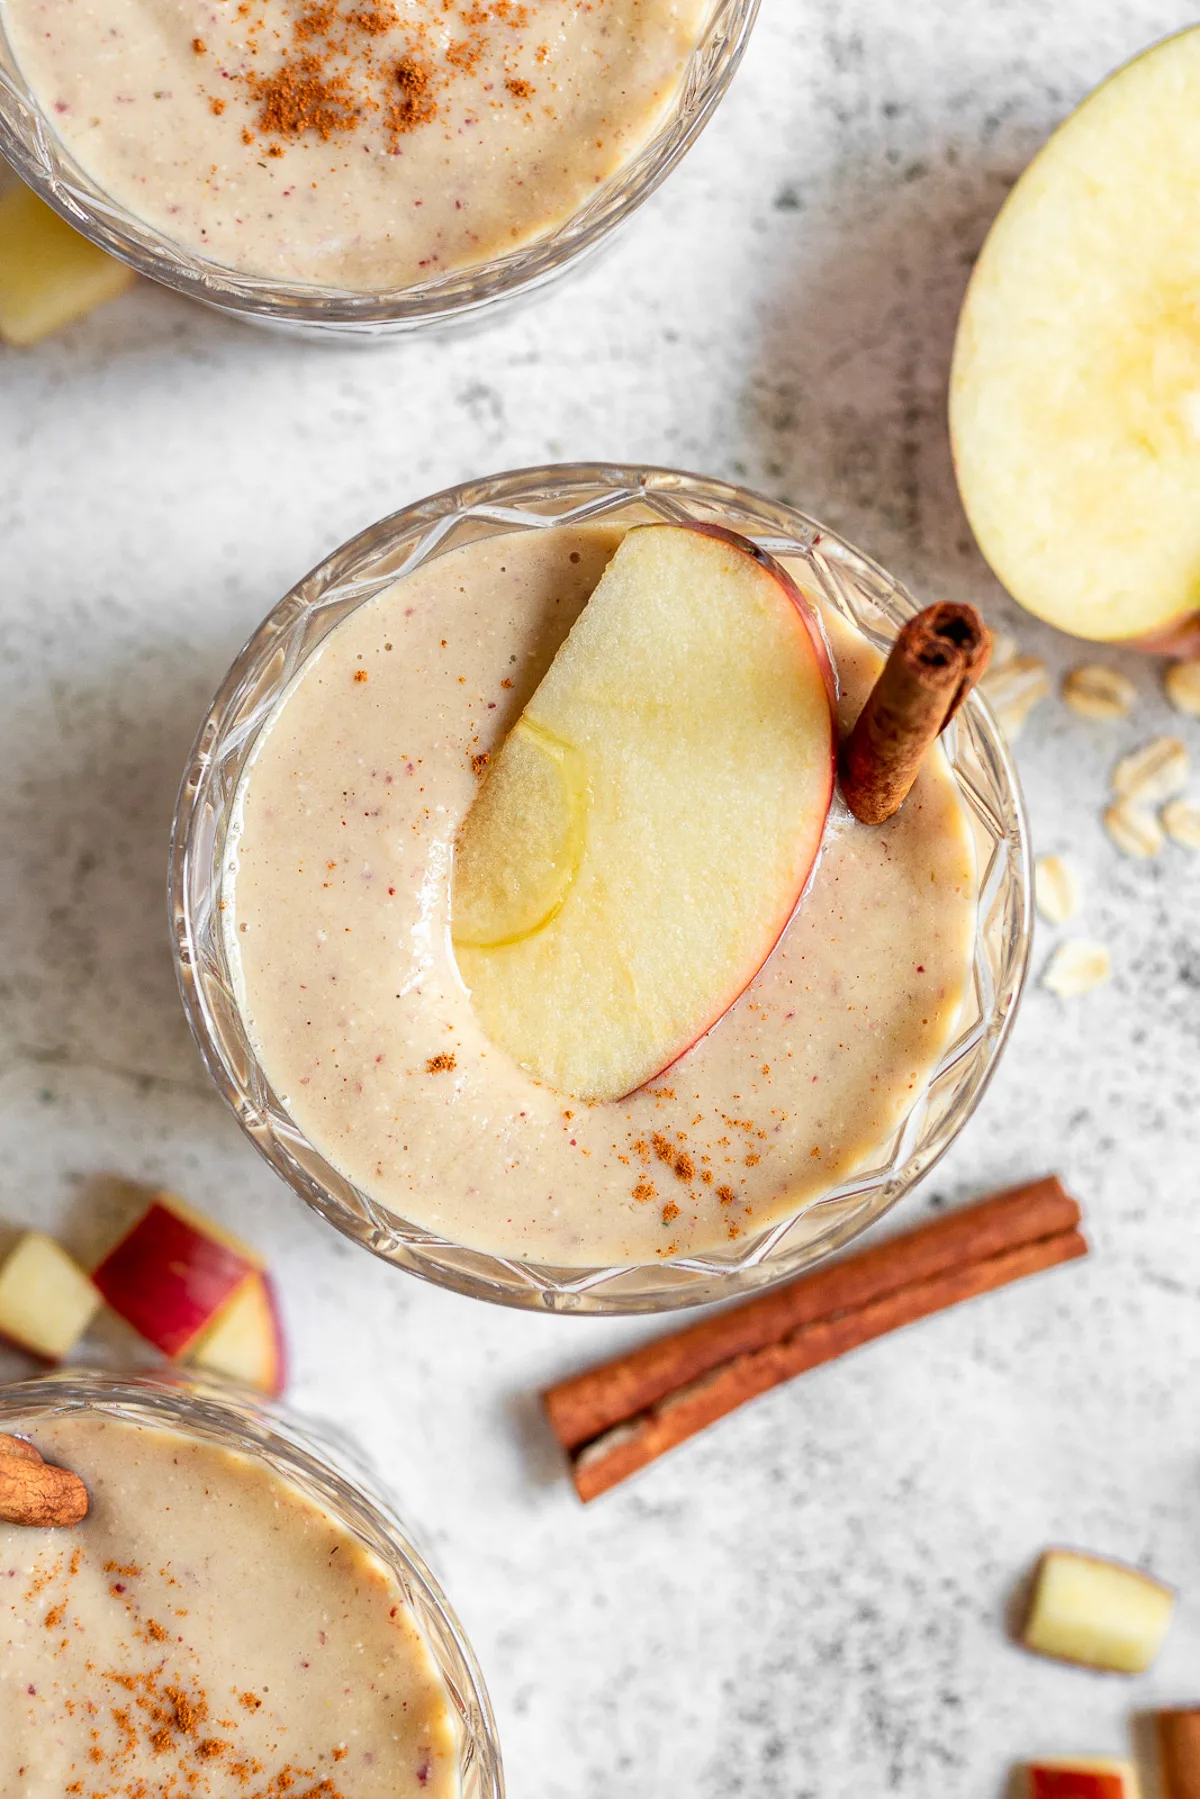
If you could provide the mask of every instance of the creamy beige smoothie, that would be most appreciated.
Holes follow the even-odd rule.
[[[37,1426],[36,1445],[45,1458],[77,1471],[90,1491],[91,1513],[74,1529],[47,1530],[0,1524],[0,1793],[11,1799],[373,1799],[452,1799],[459,1793],[457,1725],[443,1682],[392,1573],[330,1515],[256,1460],[165,1430],[82,1414]]]
[[[236,272],[362,291],[400,287],[489,260],[550,232],[573,214],[647,142],[671,105],[712,0],[3,0],[2,13],[19,65],[68,152],[104,191],[161,235]]]
[[[521,713],[620,540],[621,531],[598,525],[515,532],[459,548],[427,564],[351,614],[326,638],[285,694],[243,777],[230,842],[223,917],[248,1031],[275,1091],[302,1132],[342,1172],[394,1213],[455,1241],[500,1255],[565,1265],[617,1265],[725,1248],[823,1195],[887,1141],[952,1036],[969,976],[977,884],[972,831],[941,749],[933,753],[903,809],[885,827],[864,828],[836,801],[814,877],[776,950],[735,1005],[664,1076],[618,1102],[585,1104],[538,1084],[481,1032],[449,940],[453,843],[488,761]],[[840,683],[843,725],[855,717],[881,663],[877,651],[830,609],[822,613]]]

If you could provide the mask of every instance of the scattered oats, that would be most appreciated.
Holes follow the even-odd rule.
[[[1034,870],[1035,897],[1038,911],[1050,924],[1062,924],[1079,910],[1081,896],[1077,875],[1069,863],[1062,857],[1051,855],[1037,859]]]
[[[1042,975],[1042,985],[1063,999],[1077,997],[1108,981],[1112,973],[1111,957],[1107,946],[1098,942],[1076,939],[1061,944],[1051,958]]]
[[[1186,748],[1178,738],[1162,737],[1153,740],[1118,762],[1112,776],[1112,790],[1118,799],[1147,803],[1169,799],[1181,790],[1188,778],[1189,760]]]
[[[1163,833],[1156,818],[1129,801],[1120,801],[1108,808],[1104,814],[1104,824],[1110,838],[1123,855],[1138,859],[1148,859],[1158,855],[1164,845]]]
[[[1002,729],[1010,740],[1015,740],[1034,706],[1046,696],[1051,688],[1047,667],[1040,659],[1026,656],[1016,656],[999,667],[989,667],[980,683],[980,690],[995,712]]]
[[[1078,666],[1067,673],[1062,686],[1062,696],[1068,707],[1079,715],[1092,720],[1115,720],[1126,716],[1132,711],[1137,699],[1136,689],[1128,677],[1114,669],[1097,664]]]
[[[1163,807],[1159,818],[1167,834],[1173,841],[1192,851],[1200,851],[1200,805],[1185,799],[1175,799]]]
[[[1190,716],[1200,717],[1200,659],[1175,662],[1168,670],[1164,678],[1164,685],[1171,704],[1179,711]]]

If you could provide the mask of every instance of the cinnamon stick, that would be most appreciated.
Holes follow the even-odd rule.
[[[991,638],[976,608],[946,601],[924,609],[904,625],[842,751],[840,771],[843,797],[856,818],[868,825],[882,824],[899,809],[912,787],[928,752],[986,668],[991,651]]]
[[[1160,1756],[1163,1799],[1200,1799],[1200,1708],[1158,1711],[1156,1721]]]
[[[10,1456],[39,1462],[43,1459],[33,1444],[22,1438],[0,1432],[0,1457]]]
[[[58,1527],[76,1524],[89,1512],[88,1492],[79,1477],[69,1470],[46,1463],[34,1447],[18,1438],[0,1435],[0,1522],[32,1527]]]
[[[544,1399],[553,1430],[570,1454],[574,1483],[582,1500],[592,1499],[755,1396],[780,1383],[931,1313],[1087,1253],[1087,1243],[1078,1229],[1079,1209],[1054,1176],[956,1212],[854,1256],[551,1389]]]
[[[886,1240],[800,1277],[750,1301],[651,1342],[630,1353],[555,1385],[543,1398],[553,1431],[565,1449],[572,1451],[732,1358],[773,1344],[799,1328],[839,1312],[860,1308],[907,1284],[1078,1226],[1081,1210],[1054,1175],[1004,1191],[977,1204],[945,1214],[899,1238]]]

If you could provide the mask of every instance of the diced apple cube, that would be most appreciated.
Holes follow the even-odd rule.
[[[134,280],[134,272],[80,235],[30,189],[21,184],[0,196],[0,337],[16,346],[27,347],[124,291]]]
[[[1030,1764],[1027,1769],[1027,1799],[1139,1799],[1135,1770],[1127,1760],[1090,1760],[1055,1761]]]
[[[93,1279],[107,1303],[138,1332],[167,1355],[175,1358],[186,1353],[238,1291],[261,1272],[261,1263],[255,1252],[172,1195],[159,1194],[96,1270]]]
[[[1142,1571],[1106,1559],[1054,1548],[1043,1554],[1022,1639],[1027,1648],[1048,1656],[1099,1669],[1125,1673],[1141,1673],[1154,1661],[1169,1626],[1174,1604],[1174,1592]]]
[[[200,1337],[187,1358],[190,1363],[259,1389],[274,1398],[282,1391],[286,1378],[286,1352],[277,1300],[269,1276],[254,1275],[239,1290]]]
[[[101,1296],[90,1279],[55,1240],[33,1230],[22,1237],[0,1268],[0,1333],[32,1353],[50,1360],[59,1360],[71,1350],[87,1328],[101,1305]]]

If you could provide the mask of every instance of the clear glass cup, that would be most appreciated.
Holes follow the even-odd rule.
[[[407,1535],[390,1502],[352,1446],[333,1431],[298,1421],[280,1406],[219,1382],[167,1372],[136,1376],[74,1369],[0,1386],[0,1431],[37,1437],[38,1426],[63,1415],[85,1413],[173,1431],[249,1456],[301,1491],[349,1531],[386,1566],[398,1584],[441,1675],[458,1724],[460,1799],[503,1799],[504,1784],[494,1718],[480,1671],[461,1627],[442,1590]]]
[[[198,301],[255,322],[311,336],[376,338],[477,321],[509,302],[532,295],[598,247],[663,181],[709,121],[739,65],[760,0],[715,0],[710,20],[688,63],[669,112],[646,144],[558,228],[514,251],[422,283],[371,295],[298,282],[290,283],[239,274],[175,244],[105,194],[58,141],[52,121],[23,77],[5,28],[0,0],[0,154],[41,197],[85,236],[144,275]]]
[[[923,1177],[962,1129],[982,1095],[1007,1037],[1027,966],[1030,941],[1030,876],[1028,842],[1017,779],[1000,729],[983,699],[973,694],[942,740],[975,832],[980,879],[972,981],[953,1042],[926,1081],[897,1131],[870,1164],[795,1215],[726,1250],[645,1265],[564,1269],[498,1257],[452,1243],[390,1212],[335,1169],[292,1123],[258,1062],[235,997],[219,911],[233,805],[239,779],[278,700],[313,650],[348,613],[418,566],[467,542],[500,533],[601,519],[628,525],[649,520],[721,522],[799,564],[801,578],[883,650],[917,605],[897,582],[840,538],[792,508],[725,483],[674,471],[605,465],[563,465],[520,471],[465,484],[410,506],[360,533],[304,578],[272,612],[234,662],[200,731],[180,792],[171,847],[171,912],[178,978],[189,1021],[213,1078],[256,1147],[298,1194],[348,1236],[404,1269],[457,1291],[515,1306],[585,1313],[659,1312],[743,1294],[794,1274],[860,1235]]]

